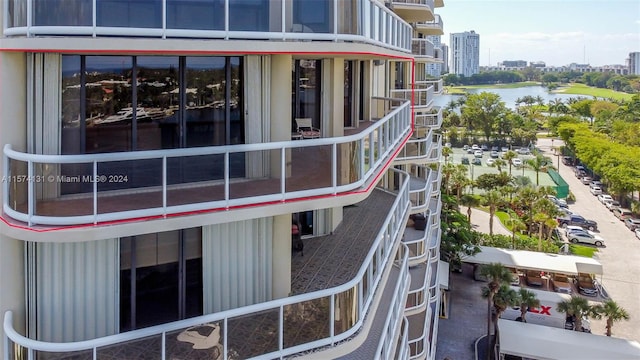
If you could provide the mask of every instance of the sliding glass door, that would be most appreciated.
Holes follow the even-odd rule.
[[[201,315],[203,311],[202,254],[202,231],[199,227],[181,230],[120,238],[120,332],[127,331]]]

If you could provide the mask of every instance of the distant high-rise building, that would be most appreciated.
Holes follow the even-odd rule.
[[[531,67],[539,68],[543,68],[546,67],[546,63],[543,61],[536,61],[534,62],[530,62],[529,65]]]
[[[451,65],[450,72],[455,74],[467,76],[466,77],[479,73],[479,35],[473,30],[469,32],[457,33],[452,33],[450,36],[451,60]]]
[[[639,75],[640,73],[640,52],[631,52],[629,55],[629,74]]]
[[[443,57],[443,63],[441,64],[442,68],[441,74],[449,73],[449,49],[448,45],[443,43],[441,45]]]
[[[426,64],[426,73],[431,76],[435,77],[439,77],[443,72],[442,70],[443,64],[434,62],[435,63],[430,63]],[[425,37],[434,44],[434,48],[438,49],[442,49],[441,39],[441,35],[429,35]]]

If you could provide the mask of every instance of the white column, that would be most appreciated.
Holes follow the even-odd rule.
[[[271,55],[270,98],[270,139],[272,142],[279,141],[287,141],[291,140],[291,131],[292,117],[291,113],[292,101],[292,97],[290,89],[292,88],[292,55]],[[273,178],[280,178],[281,160],[281,154],[277,151],[272,151],[270,156],[271,172]],[[288,153],[287,158],[287,177],[290,173],[290,156]]]
[[[273,249],[272,284],[272,291],[273,299],[282,298],[289,296],[291,289],[291,258],[292,254],[291,243],[291,232],[292,216],[288,214],[273,217],[273,241],[272,245]]]
[[[344,135],[344,96],[345,89],[344,66],[345,60],[342,58],[333,58],[326,62],[324,82],[325,89],[324,94],[328,97],[323,105],[323,109],[328,109],[325,113],[329,115],[327,121],[327,128],[330,129],[331,136],[336,137]],[[327,209],[324,221],[324,228],[327,234],[331,232],[341,223],[343,211],[341,206],[336,208]],[[348,181],[350,170],[350,151],[346,146],[342,146],[338,155],[339,160],[339,177],[344,181]]]
[[[1,95],[0,100],[0,145],[11,144],[14,149],[21,151],[26,150],[26,85],[25,80],[26,66],[25,53],[0,52],[0,91]],[[0,292],[0,315],[3,316],[6,311],[10,310],[14,312],[14,327],[23,334],[25,330],[25,291],[24,286],[25,282],[24,265],[24,242],[10,238],[3,234],[0,234]],[[0,341],[0,354],[4,354],[4,343]],[[0,156],[0,166],[4,167],[4,160]],[[0,192],[0,200],[4,201],[2,192]],[[0,335],[4,335],[0,327]],[[0,183],[3,187],[6,183]]]

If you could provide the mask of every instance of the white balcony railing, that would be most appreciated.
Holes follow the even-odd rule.
[[[392,299],[389,308],[390,310],[385,320],[385,323],[376,353],[376,359],[391,359],[401,331],[401,327],[404,316],[404,306],[410,282],[408,260],[409,251],[405,245],[403,245],[397,249],[400,255],[395,257],[400,260],[393,266],[398,266],[400,270],[398,281],[395,287]]]
[[[423,38],[413,38],[412,41],[412,53],[417,60],[423,60],[430,59],[434,58],[434,44],[430,40]]]
[[[313,29],[317,22],[304,23],[304,17],[294,20],[293,16],[284,16],[295,11],[296,2],[281,0],[271,0],[269,13],[266,17],[267,25],[261,31],[246,31],[246,24],[238,25],[231,19],[230,9],[232,0],[224,0],[220,7],[224,9],[224,19],[218,20],[217,26],[212,26],[207,30],[188,28],[189,24],[174,28],[170,27],[168,19],[180,18],[180,12],[194,11],[191,2],[186,2],[167,4],[168,0],[160,0],[156,5],[162,19],[156,19],[157,27],[139,27],[101,26],[97,19],[101,18],[96,1],[89,3],[91,7],[85,21],[89,23],[85,26],[77,26],[77,17],[69,16],[61,20],[57,18],[52,20],[62,22],[66,21],[73,22],[67,25],[50,26],[49,24],[38,24],[34,12],[41,11],[34,5],[35,0],[4,1],[4,36],[89,36],[93,37],[110,36],[155,38],[176,38],[240,40],[309,40],[363,42],[409,53],[411,49],[412,26],[378,0],[334,0],[326,2],[327,26],[319,31]],[[355,14],[344,16],[346,10],[357,9]],[[65,11],[64,4],[61,2],[60,11]]]
[[[400,332],[400,338],[398,342],[398,347],[394,359],[401,360],[409,360],[409,347],[408,343],[409,329],[409,325],[408,321],[406,317],[404,317],[402,322],[402,326]]]
[[[3,208],[6,215],[28,224],[61,225],[88,224],[208,210],[225,209],[263,203],[281,202],[297,198],[332,195],[357,189],[373,178],[411,131],[410,103],[406,102],[391,111],[383,118],[360,133],[349,136],[306,140],[210,147],[80,155],[44,155],[16,152],[7,144],[4,149],[4,157]],[[204,195],[194,203],[180,204],[168,198],[168,192],[177,185],[170,185],[170,161],[188,162],[205,155],[216,156],[219,162],[211,162],[212,171],[218,171],[220,186],[217,198],[204,200]],[[60,170],[65,163],[84,167],[86,177],[92,188],[88,193],[83,194],[88,205],[85,213],[66,216],[57,215],[55,211],[45,214],[37,205],[51,199],[43,199],[38,194],[42,182],[62,182]],[[160,186],[118,184],[118,191],[147,192],[154,200],[148,208],[136,209],[137,204],[123,204],[132,206],[116,211],[100,208],[100,203],[113,195],[110,191],[100,191],[103,184],[102,179],[108,180],[113,164],[129,164],[127,168],[135,168],[146,176],[159,180]],[[277,168],[270,177],[280,183],[277,192],[269,188],[258,194],[246,195],[233,195],[232,189],[244,186],[229,176],[236,165],[233,159],[242,158],[246,162],[253,158],[256,163],[273,157]],[[314,149],[315,162],[329,164],[319,186],[303,188],[293,185],[298,175],[295,167],[304,167],[304,161],[291,165],[291,152],[301,149]],[[339,173],[347,166],[352,176],[347,179]],[[345,153],[350,160],[345,161]]]
[[[431,267],[423,263],[424,264],[418,265],[425,268],[421,269],[413,268],[411,270],[412,272],[424,271],[423,280],[419,287],[414,289],[410,289],[407,297],[407,301],[405,310],[405,314],[408,316],[413,315],[422,311],[426,308],[428,296],[427,292],[429,287],[430,279],[433,275],[431,271]]]
[[[443,119],[442,112],[442,107],[434,107],[431,111],[436,111],[431,113],[419,113],[415,114],[415,124],[416,128],[419,127],[426,127],[434,129],[438,129],[441,128]]]
[[[428,336],[430,329],[430,317],[432,313],[431,307],[427,309],[423,317],[422,314],[414,315],[410,320],[416,321],[420,321],[423,323],[421,327],[423,329],[422,333],[418,336],[414,338],[409,338],[410,359],[423,359],[430,348],[429,343]]]
[[[398,98],[410,101],[413,99],[414,111],[424,111],[432,106],[434,98],[434,87],[430,84],[426,84],[416,83],[413,89],[394,89],[390,90],[391,98]]]
[[[257,322],[266,313],[277,315],[277,331],[271,334],[264,333],[264,337],[272,337],[271,342],[277,345],[277,349],[253,357],[261,359],[281,358],[297,353],[335,344],[350,337],[359,330],[374,298],[385,287],[381,283],[383,275],[389,266],[398,266],[401,276],[395,287],[394,298],[398,309],[392,309],[386,320],[384,333],[388,335],[382,339],[376,354],[386,354],[391,345],[398,339],[392,338],[399,327],[408,284],[408,251],[400,242],[408,216],[409,206],[409,174],[391,169],[399,175],[400,181],[398,190],[393,189],[394,182],[389,182],[384,190],[397,194],[395,199],[356,277],[345,284],[332,288],[188,319],[85,341],[65,343],[53,343],[34,340],[23,336],[15,330],[12,311],[7,311],[4,316],[4,359],[23,357],[28,360],[39,358],[39,354],[84,352],[91,351],[93,360],[100,358],[102,349],[124,346],[145,339],[155,339],[162,347],[162,360],[170,358],[170,351],[166,348],[167,337],[194,326],[209,323],[217,323],[222,327],[220,343],[224,345],[222,352],[224,360],[229,359],[227,344],[236,335],[228,323],[240,318],[249,322],[255,316]],[[290,340],[291,335],[303,330],[297,320],[305,308],[313,307],[320,312],[317,319],[328,319],[328,324],[316,324],[327,331],[315,332],[302,343]],[[344,315],[342,321],[335,318],[340,312]]]
[[[424,166],[416,165],[412,167],[411,176],[412,174],[411,181],[410,199],[412,204],[411,214],[422,213],[428,210],[429,205],[432,195],[432,190],[433,182],[438,180],[438,172]]]
[[[393,162],[397,164],[412,163],[417,163],[422,164],[431,161],[434,155],[433,152],[434,141],[433,136],[433,130],[429,130],[425,137],[419,138],[412,138],[408,141]]]
[[[422,87],[426,87],[433,86],[434,88],[434,94],[440,94],[444,91],[443,79],[440,79],[436,80],[430,80],[416,81],[416,84]]]
[[[436,14],[434,16],[434,20],[430,21],[419,22],[415,24],[416,30],[421,33],[427,35],[444,35],[444,30],[443,32],[444,27],[442,19],[440,15]]]

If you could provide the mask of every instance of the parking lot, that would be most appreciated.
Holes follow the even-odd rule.
[[[590,188],[575,177],[573,168],[560,163],[560,174],[570,186],[570,190],[576,197],[575,203],[569,205],[569,209],[581,215],[598,223],[598,233],[605,241],[605,247],[599,249],[594,257],[603,264],[604,274],[601,279],[604,287],[610,298],[614,300],[629,312],[632,320],[615,323],[613,327],[613,336],[640,341],[640,278],[638,274],[640,270],[640,242],[630,230],[619,220],[590,192]],[[597,334],[605,334],[605,320],[592,320],[592,331]],[[537,146],[547,153],[551,155],[551,139],[540,139]],[[559,145],[557,139],[555,146]]]

